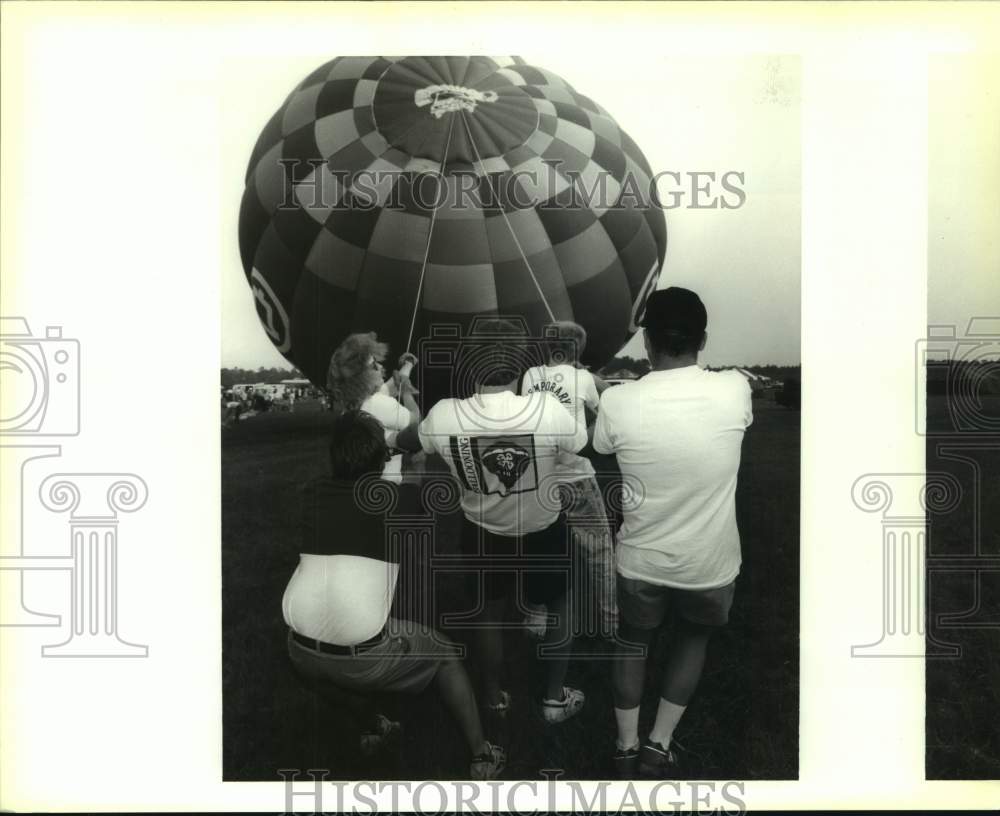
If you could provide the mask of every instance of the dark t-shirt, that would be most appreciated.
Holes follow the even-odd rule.
[[[302,489],[303,508],[301,530],[300,552],[305,554],[326,555],[354,555],[396,563],[400,560],[397,546],[389,544],[386,532],[386,519],[394,515],[412,514],[419,511],[419,495],[414,485],[398,485],[382,480],[364,480],[357,489],[355,483],[322,478],[308,482]]]

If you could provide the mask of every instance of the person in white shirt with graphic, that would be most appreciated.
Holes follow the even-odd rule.
[[[739,372],[708,372],[696,364],[706,341],[707,312],[698,295],[689,290],[673,286],[650,295],[641,324],[652,371],[637,382],[607,389],[602,397],[592,445],[598,452],[617,455],[627,498],[616,551],[620,621],[619,640],[647,647],[642,657],[629,657],[620,641],[612,674],[618,738],[614,762],[621,777],[665,777],[677,774],[677,754],[672,748],[673,733],[700,680],[710,635],[727,621],[742,558],[735,511],[735,495],[743,435],[752,420],[750,387]],[[645,679],[648,650],[666,615],[671,606],[679,624],[666,656],[657,717],[647,740],[640,746],[638,731],[639,707]]]
[[[485,685],[485,699],[490,709],[501,716],[509,709],[510,697],[502,688],[503,662],[501,625],[507,601],[516,600],[524,613],[524,600],[546,605],[554,620],[539,651],[545,671],[541,710],[546,722],[560,722],[576,714],[584,704],[584,693],[564,685],[571,642],[568,589],[570,544],[565,519],[558,502],[556,470],[559,454],[579,452],[587,442],[587,433],[551,394],[539,393],[521,396],[515,392],[526,360],[525,339],[512,322],[497,319],[480,321],[475,329],[483,336],[465,349],[476,393],[468,399],[440,399],[418,428],[423,451],[442,455],[461,488],[462,548],[482,579],[486,597],[479,614],[475,646]]]
[[[604,502],[592,463],[581,455],[565,452],[560,455],[558,470],[569,490],[566,506],[574,546],[582,556],[590,573],[590,593],[581,599],[580,624],[588,634],[613,637],[617,627],[617,611],[611,533]],[[521,395],[542,392],[554,396],[579,423],[587,427],[587,410],[596,414],[601,393],[608,385],[579,364],[579,358],[586,346],[587,334],[583,327],[573,321],[555,321],[544,328],[546,364],[529,368],[521,379]],[[544,609],[535,610],[527,624],[536,631],[544,631]]]

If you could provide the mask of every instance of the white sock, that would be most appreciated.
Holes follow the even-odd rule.
[[[661,697],[655,722],[650,734],[650,740],[660,744],[665,748],[669,747],[674,730],[687,707],[678,705]]]
[[[637,746],[639,741],[638,732],[639,706],[629,709],[621,709],[616,707],[614,710],[618,733],[617,746],[621,751]]]

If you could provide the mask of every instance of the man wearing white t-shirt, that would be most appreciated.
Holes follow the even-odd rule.
[[[508,320],[481,320],[476,330],[489,338],[475,349],[475,395],[467,399],[444,399],[435,404],[419,427],[419,438],[424,452],[442,455],[460,486],[463,517],[462,548],[482,576],[486,597],[475,634],[488,705],[496,714],[505,714],[510,704],[509,694],[500,688],[503,670],[502,629],[505,605],[510,600],[546,605],[555,618],[545,637],[545,678],[540,711],[547,722],[560,722],[576,714],[585,702],[582,691],[564,686],[571,640],[566,570],[557,568],[569,551],[564,513],[553,498],[558,456],[582,450],[587,441],[587,433],[551,394],[539,393],[522,396],[515,393],[524,356],[524,339]],[[523,584],[525,599],[517,592]]]
[[[575,453],[562,453],[557,467],[563,482],[570,489],[566,505],[574,546],[583,557],[590,573],[591,587],[581,612],[581,622],[589,633],[613,638],[617,625],[612,544],[605,505],[593,466],[589,460]],[[546,364],[529,368],[521,379],[521,395],[543,392],[555,396],[580,425],[587,426],[587,411],[597,414],[601,393],[607,386],[601,379],[579,365],[579,358],[586,346],[587,334],[583,327],[573,321],[557,321],[547,325],[545,342]],[[544,626],[534,623],[541,630]]]
[[[714,630],[727,622],[742,557],[735,513],[735,491],[744,431],[752,421],[750,386],[739,372],[708,372],[696,364],[706,341],[707,313],[698,295],[686,289],[671,287],[650,295],[641,324],[652,371],[638,382],[608,389],[603,395],[592,445],[598,452],[617,455],[627,498],[617,549],[618,595],[621,640],[650,647],[670,605],[678,617],[677,633],[666,660],[657,719],[640,752],[638,732],[639,707],[646,673],[646,657],[628,657],[620,644],[612,671],[618,739],[615,761],[620,776],[632,777],[637,767],[642,776],[668,776],[676,772],[677,756],[671,749],[672,734],[700,680],[708,641]]]

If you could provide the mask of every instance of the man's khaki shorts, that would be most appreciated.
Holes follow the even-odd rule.
[[[618,605],[623,621],[637,629],[651,629],[662,625],[670,605],[683,618],[693,623],[710,626],[721,626],[727,623],[735,589],[735,580],[724,587],[702,590],[686,590],[649,583],[641,580],[626,577],[617,573]]]
[[[442,662],[459,658],[459,647],[432,628],[409,621],[390,618],[385,625],[386,639],[378,645],[357,655],[328,654],[310,648],[293,639],[290,631],[287,639],[289,656],[296,671],[307,681],[331,683],[339,688],[364,692],[391,692],[418,693],[424,690],[436,674]]]

